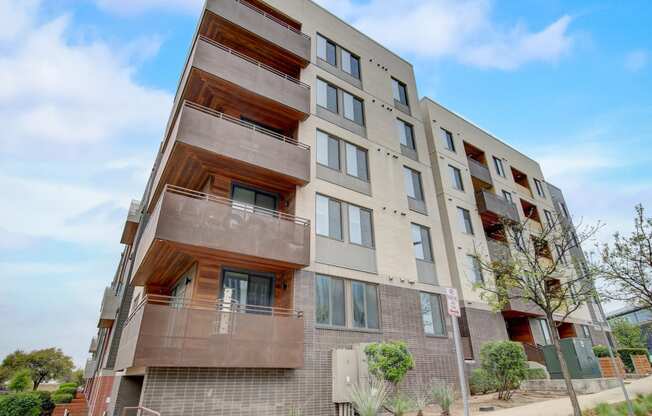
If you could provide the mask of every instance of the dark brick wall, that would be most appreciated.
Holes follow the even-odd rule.
[[[469,331],[472,343],[474,363],[471,367],[478,367],[480,364],[480,351],[483,344],[490,341],[507,340],[508,336],[504,319],[501,313],[496,313],[490,311],[466,307],[462,309],[466,316]]]
[[[379,287],[382,332],[375,333],[345,330],[330,330],[314,328],[314,274],[309,272],[298,272],[295,276],[295,308],[304,311],[305,321],[305,363],[303,368],[295,370],[271,369],[232,369],[148,368],[143,388],[142,405],[161,412],[163,416],[182,415],[186,416],[221,415],[233,416],[259,414],[285,416],[291,406],[301,406],[304,416],[323,416],[335,414],[335,407],[331,400],[331,349],[349,347],[356,343],[386,340],[405,340],[415,359],[416,367],[401,387],[407,391],[434,378],[456,383],[456,368],[453,342],[451,338],[450,321],[446,322],[450,337],[427,337],[423,334],[418,291],[384,285]]]

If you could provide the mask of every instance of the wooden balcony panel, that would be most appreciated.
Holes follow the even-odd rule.
[[[98,328],[108,328],[112,326],[116,316],[119,307],[120,299],[116,294],[113,288],[107,287],[104,292],[100,311],[100,315],[98,323]]]
[[[304,363],[304,323],[302,314],[289,309],[208,302],[185,301],[181,304],[166,296],[148,295],[136,308],[125,325],[116,362],[116,370],[132,367],[200,367],[223,368],[301,368]]]
[[[161,195],[144,231],[134,265],[134,284],[139,285],[154,283],[164,285],[176,276],[194,259],[206,258],[236,267],[254,268],[263,271],[284,271],[302,268],[309,264],[310,248],[310,221],[276,211],[244,205],[228,199],[168,185]]]

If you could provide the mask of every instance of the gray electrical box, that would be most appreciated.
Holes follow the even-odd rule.
[[[363,343],[353,345],[353,349],[336,349],[332,351],[332,401],[335,403],[346,403],[350,401],[349,394],[352,385],[361,385],[369,382],[369,377],[367,359],[364,349],[368,344]]]

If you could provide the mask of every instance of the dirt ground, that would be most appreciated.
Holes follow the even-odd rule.
[[[496,393],[484,395],[471,396],[470,400],[471,412],[472,415],[490,415],[490,412],[479,412],[480,406],[494,406],[494,410],[498,410],[520,406],[535,402],[564,397],[566,394],[546,392],[527,392],[515,391],[510,401],[506,401],[498,400]],[[451,412],[451,416],[463,416],[463,408],[461,400],[457,400],[454,405]],[[431,406],[424,412],[424,416],[440,416],[440,411],[437,406]],[[416,412],[409,415],[415,416]]]

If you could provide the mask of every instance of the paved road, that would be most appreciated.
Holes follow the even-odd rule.
[[[487,416],[565,416],[572,415],[572,410],[569,398],[561,398],[534,403],[523,406],[486,413],[481,413]],[[579,396],[580,405],[582,409],[590,409],[595,407],[601,403],[616,403],[624,401],[623,391],[619,388],[602,391],[598,393]],[[645,378],[633,381],[625,386],[632,399],[639,394],[652,394],[652,375]]]

